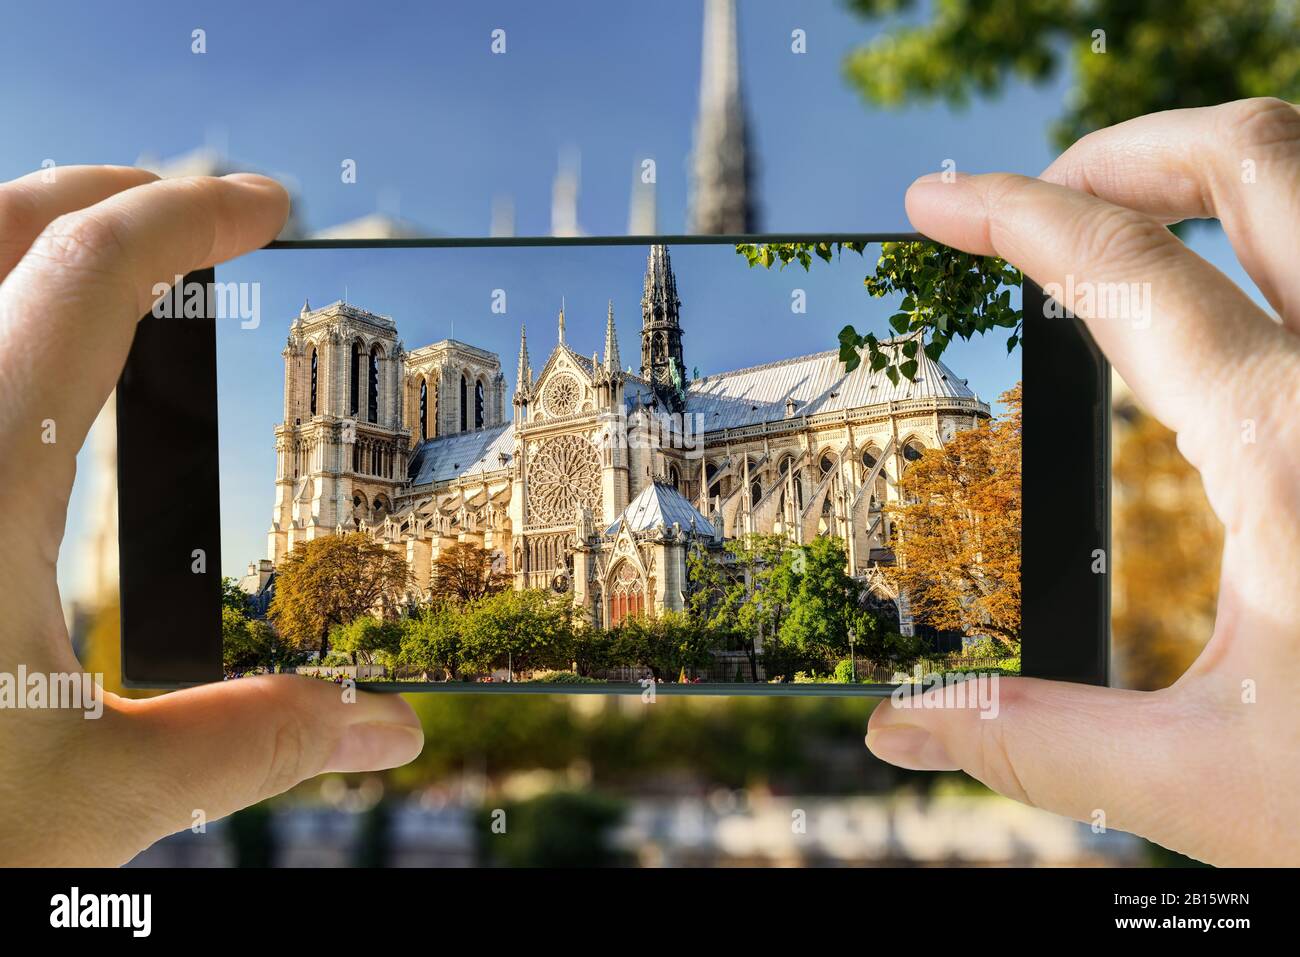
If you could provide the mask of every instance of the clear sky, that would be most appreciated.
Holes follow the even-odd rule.
[[[581,151],[579,223],[591,235],[626,231],[630,185],[641,158],[656,159],[660,231],[681,232],[686,221],[688,161],[697,106],[702,13],[700,0],[638,4],[588,0],[487,0],[478,3],[320,2],[305,4],[147,0],[125,4],[71,0],[57,5],[10,4],[0,36],[0,179],[37,169],[43,161],[135,163],[143,153],[167,159],[208,143],[242,164],[282,177],[299,197],[299,216],[318,229],[382,209],[446,237],[487,235],[494,196],[512,197],[518,235],[549,232],[551,188],[561,150]],[[1017,84],[958,113],[939,105],[886,111],[870,108],[843,82],[842,57],[881,28],[855,17],[838,0],[740,0],[740,58],[758,167],[757,191],[764,229],[878,231],[905,229],[903,194],[909,181],[953,158],[959,170],[1037,173],[1054,158],[1046,132],[1070,91],[1064,72],[1040,88]],[[1244,279],[1219,229],[1193,234],[1193,248],[1239,281]],[[66,543],[72,546],[89,524],[84,480],[75,491]],[[792,54],[789,34],[798,27],[807,33],[807,54]],[[339,165],[347,158],[357,162],[358,182],[342,184]],[[490,32],[507,30],[507,53],[490,53]],[[194,29],[206,30],[207,53],[191,53]],[[701,355],[707,334],[696,329],[687,347]],[[74,573],[66,547],[61,568],[66,586]]]
[[[274,428],[283,414],[283,350],[286,334],[306,297],[315,308],[342,297],[373,312],[392,316],[407,350],[453,336],[499,354],[510,398],[515,388],[520,322],[527,323],[531,363],[538,373],[556,344],[558,306],[565,301],[567,343],[584,356],[603,349],[608,301],[613,300],[623,366],[640,369],[640,304],[647,249],[644,245],[608,246],[261,251],[217,270],[217,280],[259,283],[263,322],[250,330],[229,319],[218,323],[218,384],[222,502],[222,567],[225,575],[241,574],[249,561],[263,556],[274,496]],[[837,347],[836,335],[846,323],[884,335],[898,298],[875,300],[863,288],[863,278],[874,266],[879,247],[869,247],[864,257],[848,251],[829,264],[817,260],[811,270],[751,268],[730,244],[673,246],[670,250],[680,298],[686,373],[706,375]],[[949,346],[943,361],[987,401],[993,401],[1020,378],[1020,352],[1007,355],[1005,332]],[[805,292],[806,313],[792,313],[793,291]],[[493,291],[505,291],[505,314],[492,312]]]

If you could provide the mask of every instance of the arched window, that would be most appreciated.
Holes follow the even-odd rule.
[[[352,417],[358,416],[360,408],[360,382],[362,374],[362,367],[363,345],[359,339],[353,343],[349,378],[350,379],[349,412]]]
[[[876,507],[882,504],[886,499],[887,483],[883,465],[877,475],[870,492],[871,498],[870,503],[871,507]],[[873,446],[863,451],[861,458],[864,469],[864,479],[869,475],[871,470],[877,466],[881,456],[881,451]]]
[[[468,431],[468,385],[466,377],[462,374],[460,382],[460,431]]]
[[[310,375],[310,413],[313,417],[317,411],[318,379],[318,358],[317,351],[314,347],[311,354]]]
[[[757,506],[762,497],[762,485],[760,479],[754,479],[751,483],[750,490],[751,506]]]
[[[819,460],[819,469],[822,476],[829,474],[836,467],[836,458],[832,452],[825,452]]]
[[[625,561],[617,567],[609,593],[609,618],[611,627],[617,626],[627,618],[643,616],[645,612],[645,589],[639,575],[633,566]]]
[[[484,425],[484,387],[481,380],[476,382],[475,387],[475,400],[474,404],[475,410],[474,416],[475,428],[480,430]]]
[[[675,466],[670,466],[668,470],[668,482],[676,489],[680,489],[680,476],[678,470]]]
[[[720,470],[716,464],[712,463],[708,463],[705,468],[706,480],[708,487],[708,494],[711,498],[722,494],[722,483],[717,477]]]
[[[419,405],[419,427],[420,437],[422,441],[428,438],[428,392],[427,381],[422,378],[420,382]]]
[[[909,440],[903,446],[902,455],[904,462],[904,476],[912,464],[923,458],[924,446],[915,440]],[[904,485],[904,498],[910,504],[914,504],[920,500],[915,495],[908,493]]]
[[[377,343],[371,350],[369,355],[367,416],[368,422],[378,422],[379,414],[379,364],[380,348]]]

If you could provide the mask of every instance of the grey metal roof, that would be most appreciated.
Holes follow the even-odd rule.
[[[693,530],[700,535],[711,537],[716,533],[710,521],[671,485],[655,482],[638,494],[629,504],[622,514],[606,531],[607,535],[615,534],[626,520],[631,532],[650,530],[662,525],[669,528],[676,522],[685,531]]]
[[[423,485],[497,470],[510,463],[513,453],[513,421],[497,426],[425,440],[415,451],[408,470],[411,484]],[[504,464],[500,458],[500,452],[505,454]]]
[[[742,427],[785,419],[787,398],[795,399],[795,416],[818,414],[912,399],[937,398],[975,398],[975,393],[950,368],[917,350],[918,369],[913,382],[900,377],[898,385],[894,385],[883,371],[871,372],[866,361],[846,376],[836,351],[829,351],[704,377],[688,383],[686,412],[702,415],[704,431]]]

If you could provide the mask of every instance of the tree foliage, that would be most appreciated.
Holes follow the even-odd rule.
[[[698,628],[686,612],[664,611],[653,617],[635,616],[624,620],[614,633],[615,653],[618,659],[648,668],[657,681],[668,680],[707,666],[712,659],[713,639],[707,630]]]
[[[1300,100],[1300,7],[1289,0],[1002,0],[996,3],[955,0],[929,4],[929,21],[915,17],[916,0],[850,0],[851,7],[867,18],[891,18],[889,27],[848,55],[843,66],[848,81],[872,105],[893,107],[911,103],[940,101],[962,107],[974,96],[996,96],[1010,80],[1044,83],[1064,69],[1070,73],[1071,94],[1050,135],[1061,150],[1088,133],[1145,114],[1172,109],[1211,105],[1258,95]]]
[[[1004,418],[959,431],[940,448],[926,450],[918,461],[912,463],[902,477],[903,503],[886,507],[895,519],[894,551],[899,562],[891,574],[907,593],[915,616],[937,628],[990,634],[1008,645],[1019,639],[1021,615],[1021,388],[1019,383],[1000,398],[1011,410]]]
[[[457,680],[464,662],[462,655],[464,646],[460,628],[460,608],[448,603],[440,603],[431,606],[403,621],[397,665],[417,669],[424,677],[432,677],[435,672],[442,671],[449,680]]]
[[[403,628],[397,621],[383,620],[371,615],[364,615],[344,625],[337,625],[330,631],[330,642],[333,650],[350,656],[353,664],[390,664],[395,662],[400,650]]]
[[[285,642],[267,622],[249,618],[240,611],[226,605],[222,609],[222,631],[223,669],[227,674],[247,671],[257,668],[276,670],[301,663],[306,656]]]
[[[458,542],[440,550],[438,557],[433,563],[430,590],[433,601],[449,601],[470,602],[506,588],[510,583],[510,577],[497,562],[495,554],[472,542]]]
[[[482,598],[463,609],[460,627],[463,644],[461,655],[463,662],[479,670],[507,667],[522,671],[565,668],[570,662],[578,612],[569,597],[542,589],[503,590]]]
[[[918,370],[918,351],[923,348],[929,358],[937,361],[954,338],[966,340],[1001,327],[1012,331],[1006,342],[1009,353],[1022,339],[1022,314],[1019,304],[1012,304],[1012,290],[1022,287],[1022,274],[999,258],[975,256],[928,241],[882,242],[874,273],[863,279],[867,293],[876,298],[902,295],[898,310],[887,320],[894,336],[882,339],[873,332],[860,332],[848,324],[839,332],[840,358],[849,373],[859,366],[864,348],[871,371],[883,371],[895,385],[901,377],[913,381]],[[809,271],[815,256],[829,263],[846,249],[863,255],[866,243],[790,243],[738,244],[736,248],[752,267],[797,264]]]
[[[348,624],[362,616],[377,613],[389,616],[394,613],[409,584],[409,571],[404,556],[388,550],[365,534],[356,532],[318,538],[297,545],[283,560],[278,570],[275,591],[268,615],[285,641],[304,650],[317,650],[322,661],[328,653],[330,631],[336,626]]]

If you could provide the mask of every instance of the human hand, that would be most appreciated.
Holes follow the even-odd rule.
[[[878,706],[870,718],[867,745],[881,759],[916,770],[962,769],[1000,793],[1086,822],[1102,811],[1106,826],[1133,832],[1192,857],[1220,865],[1300,864],[1300,481],[1300,266],[1300,110],[1280,100],[1254,99],[1215,107],[1153,114],[1092,134],[1071,147],[1037,179],[1015,176],[923,177],[908,190],[907,210],[914,227],[934,239],[972,253],[1001,256],[1040,284],[1150,284],[1150,325],[1101,317],[1094,302],[1067,301],[1147,409],[1177,433],[1179,449],[1202,476],[1210,503],[1226,529],[1216,632],[1194,665],[1168,690],[1144,693],[1027,679],[1002,679],[998,717],[985,721],[975,710]],[[1277,322],[1227,278],[1187,248],[1162,225],[1185,219],[1218,217],[1242,265],[1282,319]]]
[[[123,368],[138,318],[151,309],[153,284],[254,250],[275,237],[288,213],[288,197],[278,183],[251,175],[161,181],[140,169],[62,166],[49,183],[42,172],[0,185],[0,449],[0,481],[7,505],[0,513],[0,575],[7,599],[0,620],[0,674],[79,674],[66,630],[56,582],[56,564],[79,449]],[[405,763],[418,755],[424,738],[412,709],[400,697],[360,694],[347,704],[335,685],[308,678],[268,676],[186,690],[139,702],[107,695],[101,718],[87,721],[80,710],[0,708],[0,858],[5,865],[117,865],[160,838],[191,825],[197,810],[209,822],[325,771],[372,771]],[[54,424],[54,443],[41,440],[48,421]],[[165,461],[167,436],[159,436],[159,461]]]

